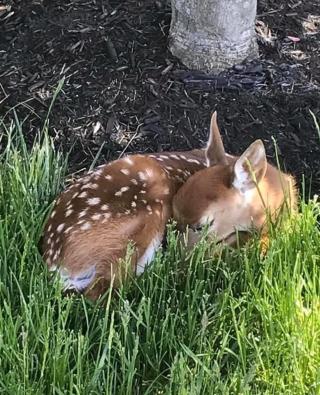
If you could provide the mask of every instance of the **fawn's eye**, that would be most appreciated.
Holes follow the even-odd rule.
[[[197,232],[201,232],[205,227],[211,227],[213,225],[214,221],[214,219],[211,220],[211,221],[204,224],[191,225],[190,227],[193,231]]]

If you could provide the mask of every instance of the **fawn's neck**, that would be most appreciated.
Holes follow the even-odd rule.
[[[179,152],[168,152],[156,153],[148,155],[150,157],[155,159],[161,167],[166,173],[172,185],[171,185],[174,191],[177,191],[186,180],[192,175],[198,171],[206,167],[205,150],[203,149],[195,149],[191,151]]]

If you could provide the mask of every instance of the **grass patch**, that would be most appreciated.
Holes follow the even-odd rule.
[[[0,159],[0,392],[7,394],[180,394],[315,394],[320,392],[320,279],[319,266],[320,237],[319,224],[320,205],[316,200],[301,204],[300,214],[283,229],[272,234],[270,248],[265,258],[260,256],[258,243],[254,242],[248,248],[237,251],[223,250],[208,259],[208,251],[214,247],[202,240],[187,260],[177,246],[175,232],[169,232],[167,250],[158,254],[152,267],[138,280],[133,280],[120,289],[118,297],[105,296],[105,307],[94,305],[80,297],[61,298],[59,287],[50,280],[37,249],[42,224],[52,200],[63,185],[66,162],[54,149],[45,132],[35,143],[31,149],[27,149],[19,122],[14,122],[6,131],[6,147]]]

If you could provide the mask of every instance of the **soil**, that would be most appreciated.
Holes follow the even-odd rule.
[[[20,119],[24,120],[24,132],[30,143],[43,125],[59,81],[64,77],[64,83],[50,112],[50,132],[57,145],[70,152],[71,172],[88,166],[99,152],[98,163],[117,158],[124,153],[186,149],[202,146],[206,140],[210,114],[217,109],[225,146],[230,153],[239,154],[255,139],[261,138],[265,143],[270,161],[275,162],[274,138],[277,143],[280,160],[286,170],[294,174],[300,182],[304,173],[307,183],[307,192],[318,193],[320,189],[320,137],[317,133],[310,110],[320,119],[320,69],[319,65],[320,13],[319,0],[258,0],[257,30],[259,41],[260,57],[257,61],[237,66],[218,76],[188,71],[168,50],[168,34],[170,23],[170,9],[164,0],[54,0],[0,0],[0,115],[6,124],[13,118],[13,107]]]

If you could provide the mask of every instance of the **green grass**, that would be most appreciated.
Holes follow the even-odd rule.
[[[320,394],[320,237],[319,224],[320,204],[315,201],[300,204],[300,214],[282,229],[273,232],[269,252],[261,258],[257,242],[239,251],[219,250],[203,241],[186,258],[177,246],[174,230],[168,233],[168,250],[159,253],[152,267],[140,278],[124,284],[117,297],[106,294],[103,306],[92,304],[81,297],[62,297],[57,283],[51,281],[37,249],[43,221],[53,198],[63,185],[66,162],[53,148],[50,140],[44,137],[36,142],[31,150],[27,148],[22,136],[21,126],[17,121],[6,130],[6,148],[0,159],[0,394],[180,394]],[[217,250],[213,257],[208,258],[208,251]]]

